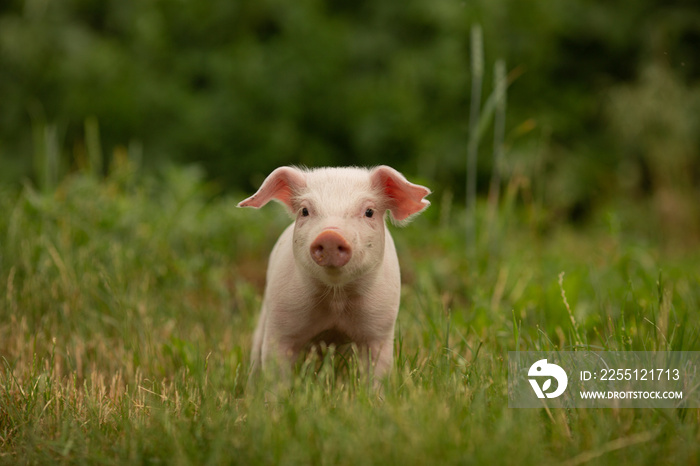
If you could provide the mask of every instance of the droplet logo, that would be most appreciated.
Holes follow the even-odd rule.
[[[542,359],[535,362],[530,368],[528,374],[529,377],[547,377],[541,387],[536,379],[530,378],[529,381],[538,398],[555,398],[561,395],[566,389],[568,382],[568,378],[565,371],[558,365],[551,363],[547,363],[547,359]],[[552,376],[557,382],[557,386],[556,390],[550,393],[546,392],[551,388]]]

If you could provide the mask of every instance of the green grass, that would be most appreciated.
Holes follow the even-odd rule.
[[[332,363],[300,373],[287,389],[248,390],[246,385],[251,337],[258,313],[268,252],[288,221],[281,209],[236,210],[237,198],[217,194],[196,169],[170,168],[157,177],[142,176],[123,158],[104,181],[87,174],[71,175],[51,193],[39,193],[27,185],[22,189],[0,188],[0,425],[0,463],[213,464],[441,464],[445,463],[528,464],[697,464],[700,460],[700,411],[636,409],[520,410],[507,408],[507,350],[570,349],[578,345],[615,350],[699,350],[700,271],[697,252],[670,253],[627,226],[622,215],[610,214],[616,221],[578,228],[541,222],[530,204],[504,210],[498,224],[479,244],[473,257],[465,257],[463,214],[456,210],[452,218],[441,213],[439,198],[423,218],[394,233],[402,264],[404,291],[397,328],[395,370],[379,395],[351,371],[337,374]]]

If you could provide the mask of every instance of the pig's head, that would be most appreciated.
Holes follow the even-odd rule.
[[[372,169],[354,168],[325,168],[306,170],[290,167],[282,167],[275,170],[266,178],[258,192],[238,205],[259,208],[273,200],[281,202],[296,219],[293,237],[293,251],[296,263],[307,273],[329,286],[341,286],[354,280],[377,267],[384,257],[385,234],[385,218],[388,212],[394,222],[401,225],[406,223],[430,204],[424,197],[431,193],[429,189],[409,182],[399,172],[388,166],[380,166]]]

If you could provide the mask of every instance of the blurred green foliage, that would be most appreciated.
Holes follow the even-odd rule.
[[[469,30],[476,23],[484,30],[487,84],[492,82],[492,63],[504,58],[514,81],[509,89],[504,172],[528,179],[553,211],[574,219],[616,196],[658,197],[659,184],[674,184],[675,172],[682,173],[684,187],[678,194],[692,204],[700,177],[699,146],[700,11],[695,2],[650,0],[537,2],[512,0],[300,1],[291,3],[280,0],[234,1],[5,0],[0,7],[0,179],[17,180],[30,174],[38,179],[36,154],[57,153],[54,170],[70,171],[95,160],[95,145],[88,129],[99,123],[99,143],[107,160],[118,146],[138,147],[146,166],[159,166],[165,161],[196,162],[224,187],[251,190],[270,169],[282,164],[330,165],[386,163],[433,181],[437,192],[448,190],[463,199],[469,99]],[[484,142],[479,159],[479,190],[484,193],[491,170],[490,142]],[[657,171],[669,165],[676,171],[657,175]]]

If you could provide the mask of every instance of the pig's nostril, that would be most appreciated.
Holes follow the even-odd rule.
[[[337,257],[341,259],[345,259],[347,257],[349,260],[350,253],[350,249],[342,246],[338,246],[337,251]]]
[[[317,262],[322,259],[324,248],[322,245],[314,245],[316,246],[312,246],[311,251],[312,251],[312,255]]]

